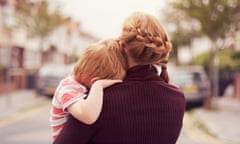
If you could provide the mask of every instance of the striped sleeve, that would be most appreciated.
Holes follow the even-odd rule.
[[[85,91],[86,93],[86,88],[82,85],[81,85],[78,83],[74,81],[65,81],[60,85],[62,85],[58,92],[57,98],[60,103],[61,104],[64,111],[66,111],[67,106],[68,107],[75,102],[82,99],[86,96]]]

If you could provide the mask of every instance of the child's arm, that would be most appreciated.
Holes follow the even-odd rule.
[[[68,111],[77,119],[84,123],[89,124],[93,124],[97,119],[100,113],[102,108],[103,98],[103,89],[117,83],[121,82],[121,80],[117,80],[101,79],[103,80],[98,80],[95,82],[92,85],[87,98],[86,100],[80,100],[74,103],[67,108]]]

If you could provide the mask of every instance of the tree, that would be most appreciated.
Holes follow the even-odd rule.
[[[178,54],[180,52],[177,50],[183,46],[189,46],[190,50],[191,49],[192,37],[196,37],[200,36],[199,33],[199,26],[198,22],[190,18],[189,17],[189,16],[184,13],[183,13],[177,9],[171,7],[164,11],[164,18],[170,28],[169,27],[170,34],[173,50],[172,56],[171,58],[175,60],[175,64],[178,65],[180,65]]]
[[[36,37],[40,39],[39,44],[39,50],[42,54],[43,50],[43,43],[49,34],[55,29],[63,23],[63,19],[60,14],[57,8],[53,13],[49,11],[48,3],[46,1],[42,1],[37,3],[33,3],[29,1],[25,0],[17,0],[16,18],[18,26],[26,30],[28,37],[32,38]]]
[[[176,0],[171,3],[171,6],[176,9],[180,12],[185,14],[190,18],[199,22],[200,26],[200,32],[211,40],[212,44],[209,55],[210,59],[208,67],[209,71],[209,75],[211,83],[211,91],[208,99],[206,102],[206,107],[209,108],[211,107],[211,99],[213,95],[217,95],[217,90],[218,70],[218,52],[219,46],[217,45],[217,41],[222,40],[228,37],[234,36],[234,33],[239,30],[240,14],[239,16],[240,10],[240,0],[215,0],[217,1],[209,0]]]
[[[218,82],[220,96],[222,96],[223,95],[226,88],[229,84],[233,84],[234,82],[234,75],[240,71],[240,51],[237,51],[233,49],[221,49],[219,52],[219,61],[220,59],[219,68],[219,75],[221,75],[221,77],[219,77],[219,84]],[[198,55],[196,59],[194,60],[194,64],[201,65],[203,65],[206,70],[209,60],[209,54],[207,53],[203,53],[199,55]]]

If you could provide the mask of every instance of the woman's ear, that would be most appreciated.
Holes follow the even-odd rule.
[[[100,79],[99,77],[95,77],[90,80],[90,85],[91,85],[96,81]]]

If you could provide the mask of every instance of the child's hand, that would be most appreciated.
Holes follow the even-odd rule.
[[[98,85],[102,87],[103,88],[109,87],[110,86],[116,83],[118,83],[122,82],[122,80],[118,80],[106,79],[101,79],[96,81],[92,84],[94,85]]]

